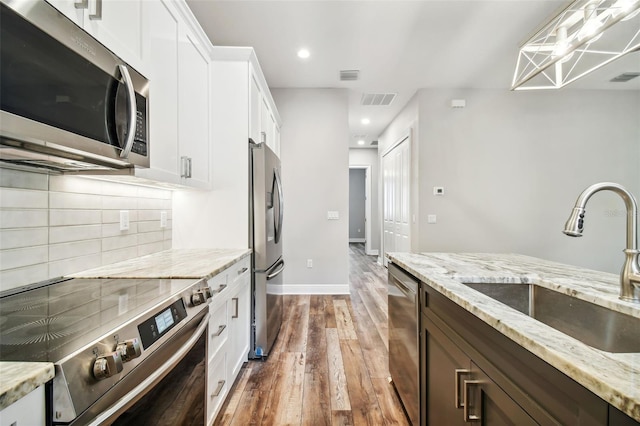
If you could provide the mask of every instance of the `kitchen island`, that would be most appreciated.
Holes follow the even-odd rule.
[[[388,256],[392,262],[420,280],[423,287],[434,295],[433,301],[441,295],[461,309],[456,315],[466,312],[486,325],[563,374],[630,418],[640,421],[640,353],[613,353],[596,349],[475,290],[462,283],[532,283],[640,319],[640,305],[619,300],[619,276],[515,254],[433,253],[416,254],[404,253],[392,253]]]

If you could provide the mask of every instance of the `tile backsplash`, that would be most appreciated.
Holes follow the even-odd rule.
[[[145,255],[171,248],[172,242],[172,192],[168,190],[103,181],[81,177],[40,174],[0,168],[0,291],[77,272],[131,258]],[[129,211],[129,229],[125,231],[120,230],[120,211]],[[167,212],[167,227],[161,227],[161,212]]]

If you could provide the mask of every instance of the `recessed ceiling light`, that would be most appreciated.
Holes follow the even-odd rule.
[[[365,143],[365,141],[363,140],[358,140],[357,144],[360,145],[364,145]]]
[[[300,58],[305,59],[310,57],[310,52],[306,49],[301,49],[297,52],[297,56]]]
[[[363,118],[361,121],[362,124],[366,125],[370,123],[370,119],[368,118]]]

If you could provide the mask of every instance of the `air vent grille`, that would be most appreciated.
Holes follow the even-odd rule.
[[[617,76],[610,80],[612,82],[626,82],[640,76],[640,72],[626,72]]]
[[[353,134],[352,136],[354,140],[365,140],[367,137],[367,135],[365,134]]]
[[[361,101],[361,105],[368,106],[388,106],[392,103],[395,98],[397,94],[395,93],[366,93],[362,95]]]
[[[373,141],[369,144],[372,146],[378,146],[378,141],[376,140],[374,141]]]
[[[340,73],[340,81],[355,81],[359,79],[359,70],[341,70]]]

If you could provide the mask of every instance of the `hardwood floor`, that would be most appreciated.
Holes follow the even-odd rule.
[[[408,421],[392,385],[388,382],[387,313],[386,269],[376,264],[374,257],[365,256],[363,244],[350,244],[350,295],[325,296],[321,295],[285,296],[285,318],[273,351],[265,361],[249,361],[242,370],[216,420],[215,425],[407,425]]]

